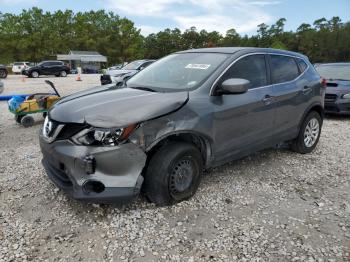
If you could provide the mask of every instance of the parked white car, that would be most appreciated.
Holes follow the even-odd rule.
[[[21,74],[22,70],[23,70],[30,67],[30,63],[28,62],[14,62],[12,68],[12,72],[16,74]]]

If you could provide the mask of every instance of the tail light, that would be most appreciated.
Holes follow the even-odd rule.
[[[327,82],[325,78],[322,78],[321,81],[322,86],[325,88],[327,87]]]

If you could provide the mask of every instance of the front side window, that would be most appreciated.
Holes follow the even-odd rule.
[[[226,80],[232,78],[240,78],[245,79],[250,81],[250,88],[262,87],[267,85],[267,72],[265,59],[265,55],[249,55],[239,60],[235,63],[229,69],[223,76],[221,80],[221,83]]]
[[[168,56],[153,63],[143,70],[134,76],[127,82],[127,86],[132,87],[145,87],[150,88],[156,91],[167,91],[172,92],[198,88],[228,57],[228,54],[216,53],[198,53],[185,53],[173,54]]]
[[[292,57],[280,55],[271,55],[271,66],[272,80],[274,84],[276,84],[291,81],[298,77],[299,75],[299,70],[294,58]]]

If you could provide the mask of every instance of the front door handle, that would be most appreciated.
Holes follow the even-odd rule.
[[[269,95],[265,95],[263,99],[262,98],[262,102],[266,105],[269,105],[273,102],[274,98],[274,96]]]

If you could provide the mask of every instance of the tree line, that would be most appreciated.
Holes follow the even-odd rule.
[[[282,18],[271,25],[264,24],[257,25],[257,33],[251,36],[246,35],[242,36],[237,33],[235,29],[229,29],[224,36],[216,31],[209,32],[205,30],[198,31],[194,26],[184,31],[177,29],[168,29],[142,37],[140,30],[129,19],[123,18],[112,12],[107,12],[103,10],[75,13],[70,10],[52,12],[47,12],[35,7],[27,10],[23,10],[20,14],[0,13],[0,63],[8,64],[17,61],[30,61],[37,62],[47,59],[55,59],[57,54],[63,54],[73,50],[97,51],[108,57],[109,64],[143,58],[157,59],[175,51],[193,48],[237,46],[270,47],[300,52],[308,56],[313,63],[343,61],[350,61],[350,22],[344,22],[338,17],[334,17],[329,20],[322,18],[315,21],[312,25],[304,23],[299,26],[296,31],[285,31],[286,19]]]

